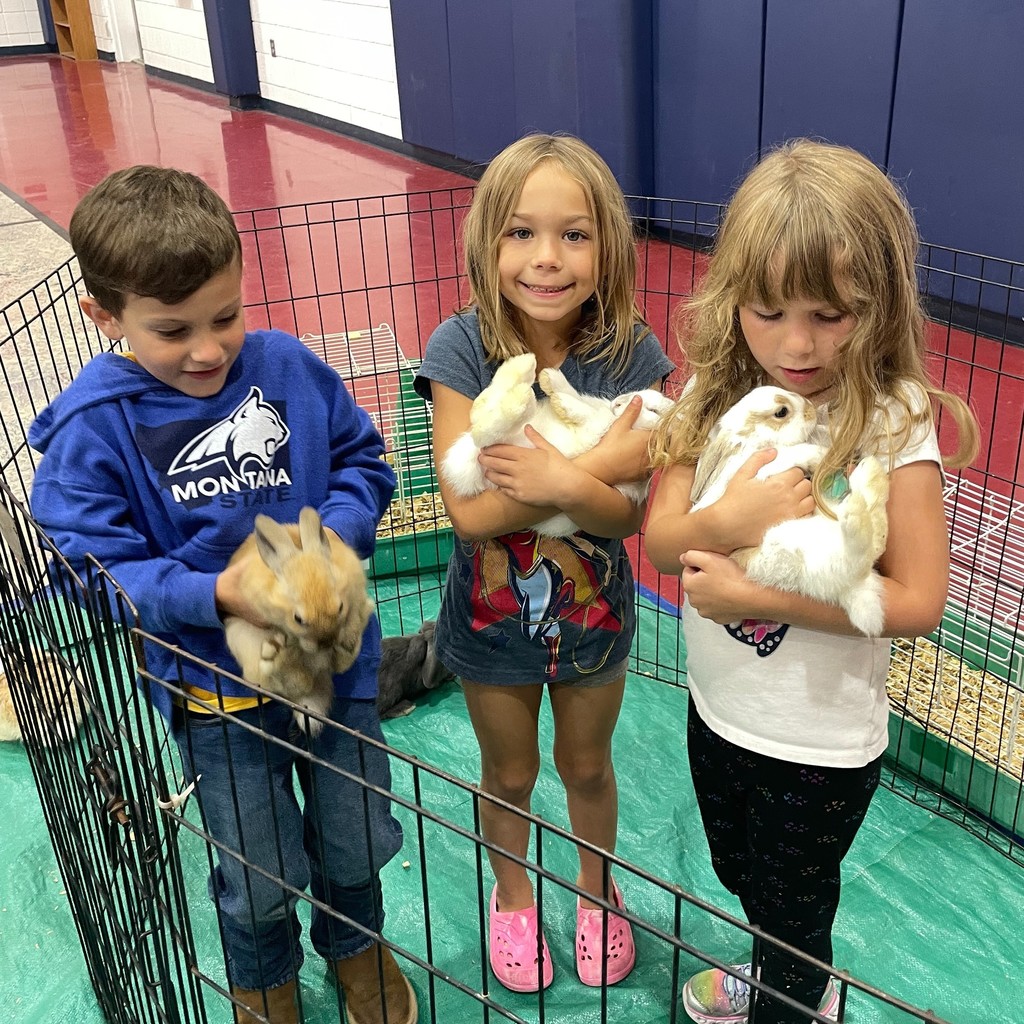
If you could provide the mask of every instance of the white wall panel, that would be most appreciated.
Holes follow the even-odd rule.
[[[262,97],[401,139],[401,125],[389,0],[251,0]]]
[[[211,84],[214,80],[202,0],[136,0],[136,12],[144,64]]]
[[[389,0],[251,0],[261,94],[263,98],[401,139],[402,133]],[[214,80],[202,0],[134,0],[144,64],[211,84]],[[0,45],[38,44],[44,42],[35,0],[2,0],[0,19]],[[97,47],[117,57],[111,0],[91,0]]]
[[[45,42],[39,12],[35,0],[3,0],[0,10],[0,47],[40,45]]]

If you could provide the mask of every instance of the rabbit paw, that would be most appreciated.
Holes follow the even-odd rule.
[[[880,504],[884,507],[888,497],[889,487],[888,475],[879,460],[874,457],[869,457],[862,460],[854,469],[850,475],[849,482],[851,490],[862,494],[866,504],[870,507]]]
[[[471,432],[474,442],[482,448],[492,444],[504,442],[526,423],[535,410],[536,400],[531,383],[517,383],[506,389],[482,392],[474,402],[470,414]]]
[[[268,632],[264,638],[260,650],[260,670],[264,678],[272,673],[283,654],[286,643],[284,635],[279,632]]]
[[[536,357],[531,353],[526,353],[511,358],[502,363],[495,372],[491,386],[503,391],[518,385],[526,385],[531,386],[536,378]]]
[[[568,381],[560,370],[546,367],[539,375],[540,386],[549,399],[549,407],[563,423],[576,429],[595,420],[595,407],[582,400],[579,394]]]
[[[360,652],[363,635],[374,609],[373,601],[367,595],[363,594],[351,604],[352,610],[339,627],[333,650],[333,672],[337,673],[347,671],[355,662]]]
[[[533,413],[536,402],[533,392],[533,383],[536,377],[536,358],[531,352],[507,360],[498,367],[491,382],[474,401],[470,414],[471,432],[475,443],[481,448],[505,440],[508,434],[521,427]]]
[[[542,391],[550,397],[562,392],[572,390],[563,373],[559,369],[549,367],[541,370],[537,378]]]
[[[878,458],[869,457],[857,465],[850,475],[849,481],[851,492],[841,507],[840,513],[847,538],[857,538],[869,554],[872,564],[885,549],[888,534],[887,503],[889,491],[888,475]]]
[[[354,644],[340,640],[333,648],[333,673],[347,672],[357,660],[361,647],[361,636]]]

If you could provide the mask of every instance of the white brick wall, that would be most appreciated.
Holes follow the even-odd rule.
[[[42,25],[36,0],[3,0],[0,10],[0,47],[15,46],[40,45],[45,42]]]
[[[209,83],[214,80],[202,0],[136,0],[136,13],[143,52],[144,64]]]
[[[115,53],[116,48],[111,21],[111,12],[108,5],[107,0],[89,0],[93,23],[96,46],[98,50],[108,54]]]
[[[389,0],[251,0],[261,93],[262,97],[401,139],[401,125]]]
[[[261,93],[264,98],[365,128],[399,139],[402,135],[389,0],[252,0],[251,6]],[[210,84],[213,78],[202,0],[134,0],[144,63]],[[44,42],[35,0],[0,0],[0,46]],[[90,0],[98,49],[117,54],[112,18],[111,0]]]

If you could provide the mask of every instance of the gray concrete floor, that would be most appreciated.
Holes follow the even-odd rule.
[[[72,255],[72,250],[67,240],[4,193],[0,192],[0,310],[29,290]]]

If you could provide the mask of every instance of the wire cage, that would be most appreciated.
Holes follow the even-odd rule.
[[[113,1022],[218,1022],[233,1019],[216,913],[205,897],[206,876],[219,858],[245,859],[244,851],[215,845],[183,787],[182,756],[146,695],[161,687],[181,702],[191,655],[175,648],[176,678],[156,678],[147,668],[146,645],[162,642],[143,631],[129,599],[99,563],[77,576],[26,512],[35,458],[26,441],[27,426],[91,356],[111,348],[76,307],[80,279],[73,259],[0,313],[0,349],[3,370],[0,508],[0,643],[10,691],[93,986],[105,1020]],[[1017,346],[1024,277],[1022,266],[924,247],[920,277],[931,317],[928,338],[936,378],[970,397],[983,427],[984,454],[975,467],[946,481],[946,508],[953,540],[953,579],[944,624],[932,637],[893,645],[891,741],[882,780],[894,791],[956,822],[1017,865],[1024,864],[1024,730],[1020,725],[1024,653],[1024,497],[1021,493],[1024,351]],[[429,411],[411,385],[429,332],[465,300],[458,231],[473,192],[468,188],[252,211],[238,216],[245,262],[244,295],[248,326],[289,330],[336,369],[383,434],[399,485],[367,569],[385,634],[408,634],[437,613],[452,537],[434,477]],[[362,757],[382,749],[391,763],[390,798],[405,828],[405,849],[382,871],[389,923],[382,936],[414,979],[424,1021],[684,1020],[679,994],[685,976],[708,965],[725,966],[712,952],[728,933],[738,947],[773,940],[671,881],[671,859],[630,860],[598,851],[644,912],[626,911],[652,968],[628,992],[602,985],[597,995],[557,989],[516,997],[491,981],[487,966],[485,841],[480,808],[491,799],[475,786],[473,753],[454,742],[442,766],[353,733]],[[670,325],[672,310],[693,291],[722,212],[715,204],[632,198],[640,249],[640,295],[653,329],[679,363]],[[630,663],[635,676],[670,685],[646,687],[654,717],[666,714],[657,701],[686,684],[678,627],[679,581],[657,575],[636,538],[631,544],[641,622]],[[539,815],[528,815],[534,850],[524,863],[534,877],[541,920],[578,896],[573,860],[579,841]],[[841,1020],[940,1022],[940,1017],[833,968],[841,993]],[[341,1020],[342,997],[327,983],[300,988],[305,1021]],[[283,877],[274,879],[298,905],[300,918],[336,912]],[[299,765],[311,766],[310,750],[298,742],[287,750]],[[215,721],[226,718],[219,698],[206,708]],[[452,697],[438,692],[425,698],[433,709]]]

